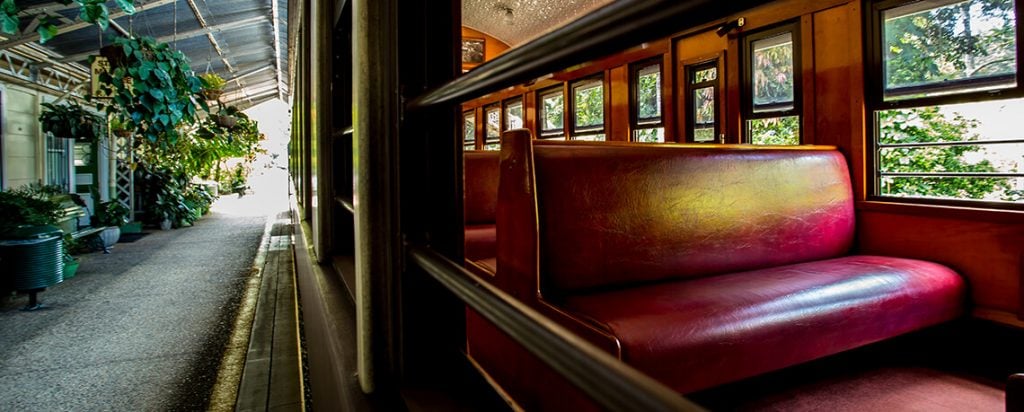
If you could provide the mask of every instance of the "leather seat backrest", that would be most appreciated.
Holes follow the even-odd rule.
[[[532,168],[536,202],[538,269],[543,289],[562,292],[750,270],[846,255],[854,237],[854,207],[846,159],[834,148],[818,146],[772,148],[735,145],[696,147],[689,145],[582,145],[570,147],[533,144]]]
[[[498,195],[499,175],[499,151],[467,151],[464,155],[465,161],[464,166],[465,220],[467,224],[495,224],[496,208]]]

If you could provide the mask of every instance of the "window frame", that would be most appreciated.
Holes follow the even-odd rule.
[[[583,140],[577,137],[584,136],[605,135],[603,141],[608,141],[607,129],[608,129],[608,105],[609,97],[607,84],[604,71],[597,74],[578,79],[569,84],[569,105],[570,110],[569,129],[570,133],[567,137],[568,140]],[[576,122],[576,90],[579,85],[597,81],[602,89],[602,123],[599,129],[591,129],[579,131]],[[593,126],[587,126],[592,128]]]
[[[525,100],[523,95],[518,95],[513,97],[508,98],[501,101],[501,113],[500,117],[501,121],[501,125],[500,129],[502,133],[506,131],[511,130],[508,126],[507,112],[510,105],[518,102],[520,106],[520,109],[523,114],[521,117],[521,122],[523,123],[519,128],[526,128],[525,117]]]
[[[636,131],[641,130],[662,128],[664,135],[665,131],[665,104],[666,96],[664,92],[665,78],[665,70],[663,60],[663,56],[660,55],[652,58],[639,61],[629,64],[629,85],[628,85],[630,97],[630,141],[636,141]],[[657,123],[647,123],[641,124],[639,116],[639,80],[641,71],[652,66],[657,66],[659,77],[659,88],[662,89],[659,93],[659,114]],[[664,141],[668,142],[667,135]]]
[[[566,106],[567,101],[564,83],[536,91],[537,133],[537,139],[558,139],[567,140],[566,127],[567,120],[566,117]],[[543,110],[544,105],[543,103],[545,96],[555,95],[559,93],[562,97],[563,113],[562,123],[560,127],[556,129],[543,129],[546,122],[545,114]]]
[[[1020,67],[1024,59],[1024,28],[1020,23],[1023,0],[1014,0],[1017,71],[1015,75],[1016,85],[999,89],[980,90],[912,98],[885,100],[885,67],[883,25],[883,11],[913,3],[919,0],[883,0],[868,2],[863,13],[863,35],[865,59],[864,65],[865,147],[865,177],[867,185],[865,200],[910,204],[953,206],[971,208],[1014,210],[1024,210],[1024,202],[1017,203],[985,200],[893,196],[881,194],[883,174],[880,169],[881,154],[878,111],[949,105],[1024,98],[1024,76]]]
[[[465,139],[465,128],[466,120],[472,117],[474,122],[473,129],[473,137],[472,144],[473,148],[468,150],[478,150],[479,143],[479,139],[476,132],[477,128],[476,109],[470,109],[462,113],[463,129],[462,144],[465,151],[467,147],[470,143],[470,141]]]
[[[804,137],[803,94],[802,52],[800,24],[800,20],[792,20],[745,34],[741,40],[742,71],[741,90],[742,135],[744,143],[752,143],[749,121],[754,120],[788,117],[795,116],[799,118],[799,144],[803,144]],[[792,43],[793,77],[793,105],[792,109],[756,112],[753,100],[753,72],[752,65],[754,48],[753,43],[757,41],[774,37],[789,32],[791,36]]]
[[[697,61],[684,65],[683,71],[684,75],[684,95],[686,112],[685,117],[685,131],[686,141],[690,143],[708,144],[713,143],[721,143],[723,139],[722,132],[722,104],[723,92],[722,88],[723,70],[723,59],[718,55],[714,57]],[[715,138],[711,141],[697,141],[694,132],[696,128],[696,106],[693,99],[694,91],[713,86],[714,96],[714,118],[713,129]],[[716,68],[716,80],[694,84],[692,80],[698,72],[712,67]]]
[[[495,102],[484,105],[482,108],[483,120],[484,120],[483,127],[483,140],[479,147],[483,150],[487,150],[488,145],[496,144],[500,145],[500,139],[504,122],[503,109],[501,102]],[[488,113],[495,108],[499,114],[498,119],[499,123],[497,136],[492,137],[488,135]]]

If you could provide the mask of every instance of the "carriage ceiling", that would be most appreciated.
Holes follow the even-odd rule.
[[[137,13],[127,16],[111,1],[107,2],[113,22],[107,30],[101,32],[98,26],[82,22],[77,16],[79,9],[76,2],[66,6],[51,0],[17,0],[16,4],[25,10],[22,16],[32,16],[44,13],[60,19],[59,34],[43,46],[58,54],[53,63],[80,63],[86,67],[89,55],[97,54],[102,45],[110,44],[113,37],[131,34],[154,37],[187,54],[196,73],[216,72],[228,82],[221,100],[244,109],[274,98],[286,99],[289,94],[288,41],[288,0],[136,0]],[[11,49],[19,45],[38,41],[33,18],[23,17],[20,35],[0,37],[0,51]]]
[[[612,0],[462,0],[462,24],[485,33],[505,42],[512,47],[521,45],[532,39],[558,28],[612,2]]]

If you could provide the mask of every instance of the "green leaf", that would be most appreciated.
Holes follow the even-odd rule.
[[[159,89],[149,89],[149,94],[154,97],[157,101],[161,101],[164,100],[165,96],[163,91]]]
[[[19,11],[13,0],[4,0],[0,5],[0,29],[7,34],[13,34],[17,33],[20,25],[20,20],[17,14]]]
[[[37,28],[37,32],[40,37],[40,43],[44,44],[58,34],[58,30],[57,26],[51,23],[47,22],[48,23],[41,23]]]
[[[130,15],[135,13],[136,9],[134,5],[132,0],[116,0],[117,5],[122,9],[125,13]]]

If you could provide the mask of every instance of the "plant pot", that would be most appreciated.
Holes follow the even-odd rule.
[[[165,219],[161,221],[159,226],[161,230],[170,230],[172,227],[172,221],[169,219]]]
[[[68,279],[73,278],[76,274],[80,264],[80,261],[74,258],[65,259],[63,265],[63,277],[65,280]]]
[[[104,248],[107,249],[111,248],[119,239],[121,232],[120,227],[109,227],[100,233],[99,236],[103,243]]]
[[[205,99],[210,101],[214,101],[218,100],[221,95],[223,94],[223,90],[213,89],[205,89],[201,91],[201,93]]]
[[[229,129],[233,127],[237,124],[237,120],[233,116],[223,115],[214,115],[214,121],[220,126]]]

